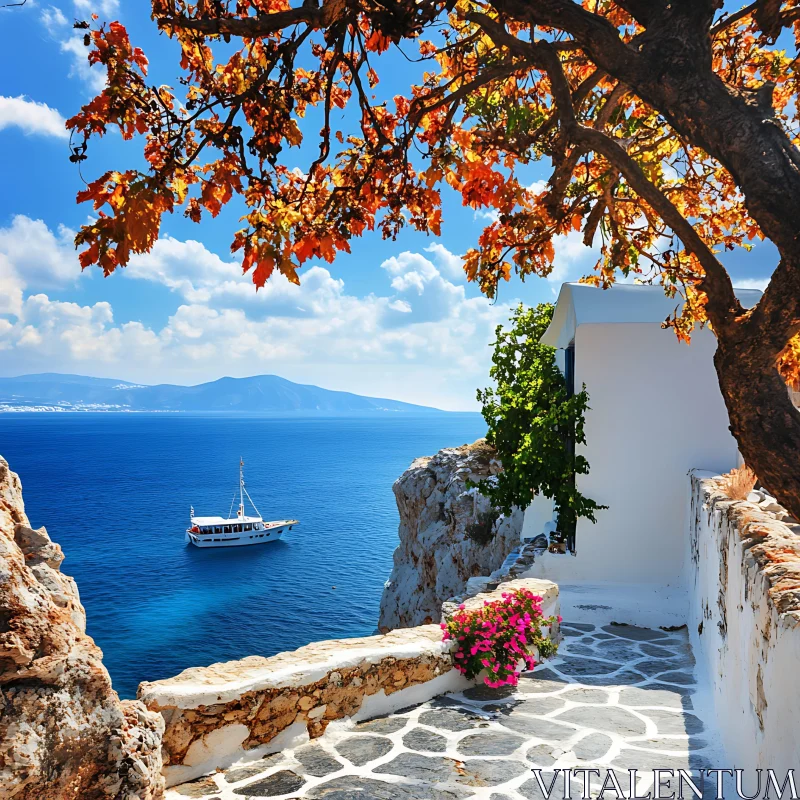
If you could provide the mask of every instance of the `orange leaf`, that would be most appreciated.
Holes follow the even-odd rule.
[[[257,288],[262,288],[271,275],[274,269],[275,261],[272,256],[266,256],[257,265],[253,273],[253,282]]]

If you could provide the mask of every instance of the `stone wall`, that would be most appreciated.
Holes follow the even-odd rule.
[[[518,510],[495,523],[493,539],[487,544],[480,544],[468,536],[467,530],[489,507],[488,500],[466,485],[468,480],[477,482],[500,471],[501,467],[493,448],[482,439],[470,445],[440,450],[435,456],[416,459],[393,486],[400,517],[399,544],[394,554],[394,565],[381,599],[379,627],[384,632],[396,628],[427,624],[438,619],[442,603],[452,597],[464,593],[469,578],[489,574],[500,567],[508,554],[519,545],[524,513]]]
[[[45,529],[32,530],[24,509],[20,480],[0,456],[0,797],[29,800],[154,800],[163,796],[160,741],[163,719],[135,701],[120,701],[102,663],[102,652],[85,633],[85,615],[74,580],[59,570],[64,556],[58,544],[52,542]]]
[[[332,721],[348,718],[365,720],[466,687],[470,684],[452,667],[449,644],[444,644],[438,623],[370,637],[319,642],[268,658],[254,657],[184,671],[174,678],[139,685],[139,697],[150,710],[160,712],[166,723],[163,746],[167,785],[175,785],[239,762],[249,762],[321,735]],[[525,587],[542,596],[545,616],[558,615],[558,587],[548,581],[524,580],[501,584],[493,591],[465,601],[479,606],[497,599],[509,589]]]
[[[166,723],[163,747],[167,784],[173,785],[230,765],[247,753],[251,756],[280,750],[296,739],[319,737],[332,720],[360,715],[375,716],[462,686],[464,680],[453,670],[448,648],[443,643],[439,625],[430,625],[379,636],[318,642],[269,658],[255,657],[186,670],[174,678],[141,684],[138,696],[150,710],[160,712]]]
[[[774,768],[779,775],[800,763],[800,742],[796,735],[800,704],[796,681],[800,650],[800,525],[793,524],[785,510],[769,499],[756,502],[730,500],[723,491],[724,481],[712,473],[692,472],[687,561],[689,599],[689,627],[695,654],[709,681],[714,710],[730,765],[748,770]]]

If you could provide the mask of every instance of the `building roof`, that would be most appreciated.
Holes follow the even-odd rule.
[[[636,284],[617,284],[607,289],[576,283],[564,283],[561,288],[552,321],[540,341],[544,344],[563,349],[573,341],[577,327],[582,324],[651,323],[661,323],[682,304],[680,298],[670,298],[666,296],[662,287]],[[736,288],[735,293],[743,305],[748,308],[756,304],[762,295],[762,291]]]

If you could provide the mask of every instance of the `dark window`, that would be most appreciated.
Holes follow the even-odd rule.
[[[565,380],[568,397],[575,396],[575,350],[574,341],[565,349]],[[565,520],[559,520],[559,531],[566,535],[566,546],[568,551],[574,554],[576,553],[576,528],[577,520],[571,513]],[[573,428],[566,432],[566,447],[570,460],[574,465],[575,449],[575,432]],[[568,479],[574,487],[575,484],[574,467]]]

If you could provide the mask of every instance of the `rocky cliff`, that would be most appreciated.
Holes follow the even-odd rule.
[[[379,627],[384,632],[395,628],[414,626],[438,621],[443,601],[464,592],[468,578],[479,575],[487,575],[502,565],[505,558],[520,542],[523,512],[516,509],[511,517],[500,518],[494,525],[494,535],[487,544],[480,544],[466,533],[469,528],[481,523],[490,510],[488,500],[466,485],[468,480],[475,482],[498,472],[501,467],[491,446],[483,438],[470,445],[442,450],[434,456],[417,459],[393,486],[400,516],[399,537],[400,543],[395,552],[393,569],[384,589],[380,606]]]
[[[101,651],[85,633],[85,615],[74,580],[59,571],[64,557],[59,545],[51,541],[45,529],[31,530],[24,509],[20,480],[0,456],[0,797],[20,800],[154,800],[163,797],[164,780],[161,776],[161,737],[165,726],[162,718],[137,701],[119,701],[103,663]]]

